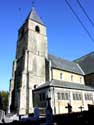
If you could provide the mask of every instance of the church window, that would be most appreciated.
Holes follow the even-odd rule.
[[[62,100],[65,100],[65,96],[64,93],[61,93]]]
[[[80,83],[82,83],[82,77],[80,77]]]
[[[73,81],[73,75],[71,75],[71,81]]]
[[[60,78],[62,81],[63,77],[63,74],[61,72],[60,74]]]
[[[73,93],[73,100],[76,100],[76,94]]]
[[[57,96],[58,100],[69,100],[70,94],[68,92],[64,92],[62,93],[57,93]]]
[[[36,25],[35,30],[37,33],[40,33],[40,29],[38,25],[37,27]]]
[[[69,100],[69,93],[65,92],[63,93],[62,94],[62,100]]]
[[[73,93],[73,100],[81,100],[82,98],[82,97],[81,93]]]
[[[92,94],[88,93],[85,93],[85,100],[93,100],[93,98]]]
[[[57,93],[57,97],[59,101],[61,99],[60,94],[61,93]]]
[[[69,93],[65,93],[65,97],[67,98],[64,99],[69,100],[70,96],[70,94]]]

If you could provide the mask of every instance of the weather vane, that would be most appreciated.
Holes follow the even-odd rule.
[[[33,0],[32,3],[32,7],[34,7],[36,2],[36,0]]]

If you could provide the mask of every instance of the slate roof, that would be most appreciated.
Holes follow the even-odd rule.
[[[32,7],[32,9],[27,18],[28,19],[30,19],[34,21],[43,25],[44,25],[44,24],[41,19],[38,15],[34,7]]]
[[[77,63],[78,63],[86,75],[92,73],[94,73],[94,52],[92,52],[88,54],[75,60],[73,61]]]
[[[57,80],[53,80],[52,84],[55,86],[60,87],[67,88],[68,89],[72,89],[83,90],[90,91],[94,91],[94,88],[93,88],[89,86],[87,86],[83,84],[74,83],[63,81]]]
[[[53,80],[50,82],[48,82],[39,86],[40,87],[36,88],[36,90],[45,88],[50,87],[56,87],[70,89],[80,90],[89,91],[94,91],[94,88],[89,86],[87,86],[83,84],[74,83],[63,81],[57,80]]]
[[[53,68],[56,68],[62,70],[68,71],[74,73],[81,74],[79,75],[84,75],[84,73],[79,65],[80,64],[74,63],[76,62],[68,61],[66,60],[52,55],[48,55],[48,59],[51,60],[51,64]]]

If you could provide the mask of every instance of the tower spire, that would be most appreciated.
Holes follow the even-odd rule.
[[[43,25],[44,25],[44,24],[40,17],[37,13],[33,5],[32,8],[32,9],[29,14],[27,18],[28,19],[30,19],[34,21]]]

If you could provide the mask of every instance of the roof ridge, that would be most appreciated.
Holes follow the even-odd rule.
[[[81,69],[76,65],[78,64],[72,61],[66,60],[62,58],[49,54],[48,57],[49,60],[51,60],[52,66],[52,67],[63,70],[65,71],[66,69],[66,71],[74,73],[83,75],[83,73]]]
[[[85,74],[81,67],[78,63],[76,63],[78,67],[83,73],[84,76]]]
[[[70,60],[57,56],[50,54],[47,55],[52,56],[61,60],[63,60],[69,62],[76,64],[77,63]]]
[[[91,52],[78,58],[72,61],[75,62],[85,58],[91,54],[94,53],[94,51]]]

